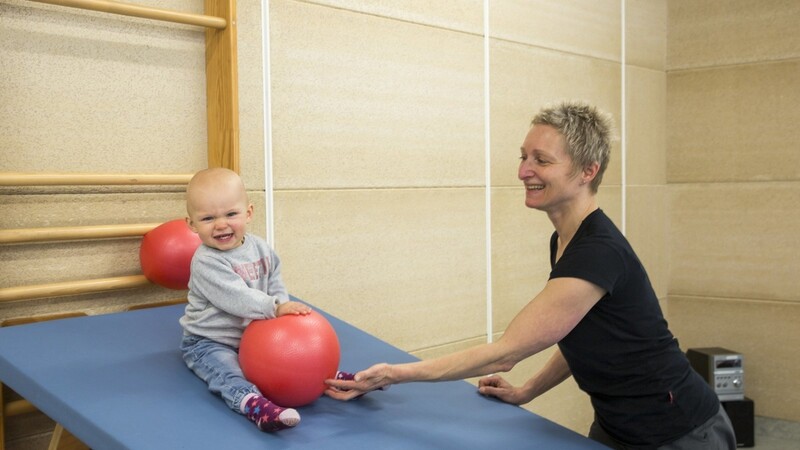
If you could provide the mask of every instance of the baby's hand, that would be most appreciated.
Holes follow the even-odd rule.
[[[290,301],[279,305],[276,310],[276,317],[287,315],[307,315],[311,313],[312,309],[308,306],[302,303],[293,301]]]

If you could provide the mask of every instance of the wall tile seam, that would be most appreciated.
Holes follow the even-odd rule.
[[[463,185],[461,186],[406,186],[358,187],[335,187],[313,188],[288,188],[284,189],[278,188],[274,189],[274,193],[291,193],[336,192],[361,192],[384,191],[419,191],[442,190],[482,190],[487,187],[484,185]]]
[[[294,0],[300,3],[338,10],[351,13],[404,23],[426,27],[440,30],[454,32],[481,38],[485,38],[485,33],[427,23],[419,22],[394,16],[390,16],[371,12],[357,10],[339,6],[316,2],[312,0]],[[562,49],[546,47],[502,37],[495,35],[490,32],[489,39],[555,51],[572,55],[588,57],[604,61],[621,63],[621,58],[617,59],[611,58],[604,58],[593,55],[573,52]]]
[[[360,187],[333,187],[311,188],[293,188],[275,189],[275,192],[281,191],[284,192],[297,192],[320,191],[366,191],[389,190],[421,190],[444,189],[483,189],[487,187],[481,183],[474,185],[446,186],[382,186],[372,187],[368,186]],[[519,189],[522,185],[521,180],[518,184],[491,184],[490,188]],[[609,183],[603,182],[600,188],[613,186],[618,187],[622,185],[619,183]]]
[[[663,187],[667,186],[665,182],[661,183],[650,183],[652,184],[638,182],[634,183],[628,181],[625,185],[627,189],[634,188],[646,188]],[[602,184],[600,188],[601,189],[604,187],[621,187],[621,184]]]
[[[390,16],[381,14],[358,10],[316,2],[312,0],[295,0],[296,2],[358,14],[415,25],[459,33],[481,38],[485,38],[485,33],[427,23],[419,22],[394,16]],[[593,58],[604,61],[621,63],[621,58],[617,59],[611,58],[604,58],[593,55],[573,52],[562,49],[546,47],[498,36],[489,32],[489,39],[497,41],[513,43],[526,46],[556,51],[557,52]]]
[[[518,41],[506,38],[502,38],[490,35],[490,39],[496,42],[508,43],[536,49],[579,57],[618,64],[622,65],[621,56],[619,59],[605,58],[599,56],[586,53],[579,53],[561,48],[548,47],[531,43]]]
[[[737,68],[754,66],[773,65],[797,62],[800,62],[800,56],[793,56],[793,57],[770,59],[746,61],[703,66],[704,65],[690,66],[679,66],[673,67],[667,66],[665,70],[667,75],[709,71],[714,70],[720,70]]]
[[[776,306],[787,306],[800,307],[800,297],[796,300],[768,298],[753,298],[731,297],[708,295],[703,295],[695,293],[675,292],[667,292],[667,300],[671,301],[675,301],[677,297],[690,300],[690,301],[699,300],[722,302],[743,303],[773,304]]]
[[[345,7],[316,2],[312,0],[293,0],[299,3],[337,10],[382,19],[431,28],[446,31],[450,31],[477,37],[483,38],[483,33],[479,33],[475,31],[471,31],[464,29],[452,28],[435,24],[419,22],[394,16],[390,16],[371,12],[347,8]]]
[[[746,180],[677,180],[671,181],[668,174],[666,184],[667,186],[682,187],[694,187],[699,188],[714,185],[718,187],[725,185],[731,185],[731,187],[741,188],[744,185],[764,185],[771,184],[776,186],[774,187],[784,187],[791,188],[796,187],[797,183],[800,182],[800,178],[795,179],[775,180],[756,180],[754,179]]]
[[[433,351],[443,349],[454,346],[461,346],[465,344],[471,346],[479,345],[487,342],[485,333],[480,335],[477,335],[443,343],[438,343],[430,346],[418,348],[406,351],[410,353]]]
[[[364,192],[407,191],[458,190],[483,190],[488,187],[484,185],[476,185],[468,186],[421,186],[415,187],[411,186],[393,187],[346,187],[324,188],[298,188],[274,189],[274,193],[312,193],[335,192]],[[515,184],[504,185],[502,184],[487,186],[491,189],[502,189],[507,190],[516,189],[520,189],[521,183],[519,185]],[[601,188],[619,188],[623,185],[619,183],[603,183]],[[629,184],[629,186],[640,187],[653,187],[664,186],[664,184]],[[250,192],[262,193],[265,191],[247,191]]]
[[[668,72],[663,68],[655,68],[650,66],[642,65],[634,63],[628,63],[626,62],[625,66],[626,70],[633,68],[653,72],[657,74],[665,74]]]

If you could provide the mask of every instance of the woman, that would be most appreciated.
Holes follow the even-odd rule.
[[[508,371],[518,362],[555,344],[559,346],[544,367],[521,387],[512,386],[500,376],[490,376],[479,380],[479,392],[515,404],[527,403],[572,375],[581,389],[589,394],[596,414],[588,436],[613,448],[727,449],[736,447],[733,429],[717,397],[703,379],[693,371],[668,328],[644,268],[623,235],[597,205],[595,196],[609,161],[611,124],[609,117],[592,106],[577,102],[567,102],[543,109],[535,118],[523,143],[518,176],[525,188],[525,206],[546,212],[555,228],[550,244],[551,275],[543,290],[517,314],[499,340],[435,359],[399,365],[379,364],[357,374],[352,381],[330,381],[329,397],[346,400],[394,383],[453,380]]]

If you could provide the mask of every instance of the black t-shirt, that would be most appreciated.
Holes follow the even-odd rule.
[[[649,449],[674,441],[711,418],[719,409],[719,399],[702,378],[694,372],[670,331],[644,267],[625,238],[608,217],[599,208],[585,219],[568,245],[559,261],[555,262],[558,235],[554,232],[550,245],[552,270],[549,278],[571,277],[587,280],[608,292],[558,345],[579,387],[590,395],[598,423],[613,437],[627,444]]]

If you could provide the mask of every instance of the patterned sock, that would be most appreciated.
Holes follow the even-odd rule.
[[[355,374],[350,373],[341,371],[337,371],[334,377],[334,379],[339,380],[345,380],[349,381],[354,379]]]
[[[256,424],[260,430],[270,432],[292,427],[296,426],[300,421],[300,415],[295,409],[287,408],[281,408],[260,395],[254,395],[247,398],[243,411],[244,415]]]

